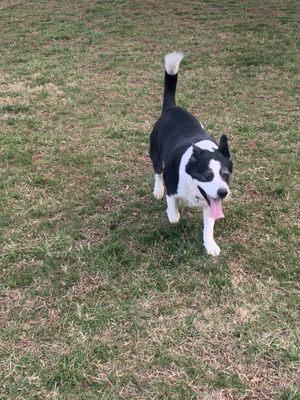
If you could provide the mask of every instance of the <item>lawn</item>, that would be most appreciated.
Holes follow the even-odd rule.
[[[142,400],[155,399],[210,400],[299,400],[300,350],[299,276],[297,247],[299,235],[299,178],[299,57],[299,5],[297,1],[184,1],[2,0],[0,4],[0,131],[1,143],[0,220],[1,270],[0,293],[0,399],[5,400],[60,399]],[[153,199],[153,175],[148,153],[148,137],[161,108],[164,53],[179,49],[187,55],[181,64],[177,102],[195,114],[216,139],[225,132],[230,139],[234,163],[231,200],[225,204],[226,219],[216,222],[216,240],[221,248],[221,257],[207,257],[202,246],[202,218],[198,210],[183,209],[179,225],[168,225],[164,202]]]

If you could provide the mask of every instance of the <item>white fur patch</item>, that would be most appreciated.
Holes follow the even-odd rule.
[[[219,247],[214,240],[213,238],[212,240],[208,242],[204,242],[204,245],[208,255],[211,255],[215,257],[219,255],[220,253],[220,249]]]
[[[221,165],[219,161],[215,160],[210,160],[209,164],[209,168],[213,171],[215,177],[217,177],[219,174]]]
[[[178,222],[180,218],[180,214],[178,208],[178,201],[174,195],[168,196],[167,194],[166,198],[167,202],[167,215],[170,223],[176,223]]]
[[[218,147],[215,143],[210,140],[202,140],[194,144],[201,149],[211,151],[209,152],[213,152],[218,149]]]
[[[168,53],[165,57],[165,68],[166,72],[170,75],[176,75],[178,72],[180,63],[184,56],[182,53],[178,52],[171,52],[173,53]]]
[[[163,181],[162,174],[155,174],[155,180],[153,193],[155,198],[158,199],[158,200],[163,198],[164,194],[164,186]]]

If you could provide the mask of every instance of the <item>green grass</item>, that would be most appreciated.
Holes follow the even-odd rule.
[[[299,400],[299,261],[297,250],[299,200],[297,196],[299,171],[298,134],[299,15],[296,1],[200,1],[181,2],[95,1],[3,1],[0,5],[0,138],[1,176],[0,187],[1,303],[0,326],[0,399],[185,399],[245,399]],[[178,87],[178,103],[192,111],[217,139],[225,129],[230,139],[234,161],[234,175],[231,200],[226,205],[226,218],[216,224],[216,237],[222,252],[218,259],[207,258],[202,245],[201,217],[197,211],[184,209],[178,226],[167,224],[164,203],[151,198],[153,179],[148,154],[148,137],[161,106],[164,53],[175,49],[184,51]]]

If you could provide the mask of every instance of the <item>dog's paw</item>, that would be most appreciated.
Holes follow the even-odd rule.
[[[170,223],[178,223],[178,222],[180,218],[180,214],[178,210],[177,211],[175,210],[170,210],[168,207],[167,209],[167,215]]]
[[[163,181],[160,175],[155,175],[155,181],[153,193],[154,197],[159,200],[163,198],[165,189],[164,186]]]
[[[220,254],[220,250],[219,246],[214,242],[216,241],[212,241],[204,243],[204,246],[208,255],[217,256]]]
[[[157,184],[154,188],[153,194],[154,196],[157,200],[161,200],[163,198],[164,194],[164,187],[163,185],[159,186]]]

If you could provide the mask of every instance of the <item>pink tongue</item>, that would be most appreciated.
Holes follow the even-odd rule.
[[[221,200],[217,200],[210,198],[210,217],[214,219],[217,219],[224,218],[224,215],[222,209],[222,205]]]

